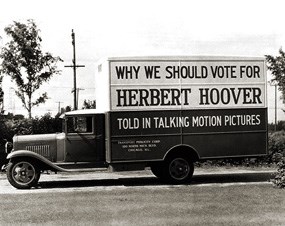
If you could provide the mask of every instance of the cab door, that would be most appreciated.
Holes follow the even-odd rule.
[[[65,156],[65,162],[96,162],[96,141],[95,124],[95,120],[94,116],[89,116],[81,115],[79,116],[68,116],[66,119],[66,134],[65,151],[66,149]]]

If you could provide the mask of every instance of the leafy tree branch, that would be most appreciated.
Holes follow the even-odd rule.
[[[29,118],[31,118],[31,112],[33,107],[43,103],[48,99],[47,93],[39,94],[39,97],[33,98],[34,93],[40,88],[42,84],[49,81],[53,75],[60,74],[60,72],[57,68],[57,63],[63,60],[59,57],[53,57],[51,53],[43,53],[41,49],[41,44],[42,40],[39,34],[40,32],[33,20],[27,20],[26,24],[18,22],[15,22],[4,29],[8,37],[10,37],[10,41],[1,50],[0,58],[2,58],[2,63],[0,69],[0,74],[10,76],[17,86],[16,94],[21,100],[23,105],[29,114]]]
[[[279,55],[277,56],[266,55],[267,64],[268,68],[273,76],[272,82],[273,81],[275,81],[277,84],[279,89],[282,93],[283,101],[285,100],[285,52],[284,52],[281,47],[279,50]]]

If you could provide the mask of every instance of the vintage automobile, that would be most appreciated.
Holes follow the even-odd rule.
[[[93,168],[106,167],[105,162],[105,157],[103,153],[105,142],[103,134],[104,115],[100,114],[95,114],[95,110],[86,110],[82,111],[69,112],[61,117],[65,119],[63,124],[67,124],[63,127],[64,132],[52,134],[30,135],[22,135],[14,136],[13,141],[13,150],[9,153],[7,157],[10,161],[7,167],[7,177],[11,185],[20,189],[30,188],[37,185],[41,173],[45,171],[52,171],[56,172],[60,171],[64,172],[77,171],[81,168]],[[97,151],[101,149],[101,153]]]
[[[17,188],[29,188],[37,185],[41,172],[48,170],[53,171],[73,171],[79,168],[92,168],[104,167],[114,171],[142,170],[149,166],[155,175],[167,182],[180,184],[189,182],[193,174],[195,161],[211,159],[236,158],[249,158],[267,155],[267,106],[266,89],[267,85],[266,70],[266,63],[264,58],[225,57],[173,57],[152,57],[129,57],[109,58],[99,62],[95,76],[96,92],[96,110],[83,110],[68,112],[63,117],[64,129],[62,133],[52,134],[20,136],[15,136],[13,142],[13,151],[8,155],[9,163],[7,169],[7,176],[10,183]]]

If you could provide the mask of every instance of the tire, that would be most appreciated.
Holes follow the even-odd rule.
[[[29,189],[32,187],[36,186],[40,178],[40,171],[35,162],[29,159],[19,159],[9,162],[7,169],[7,178],[10,184],[14,187],[20,189]]]
[[[181,155],[180,156],[176,156],[170,157],[166,160],[165,165],[163,171],[163,179],[164,179],[168,182],[174,184],[181,184],[186,183],[191,181],[193,175],[194,169],[194,164],[188,157]]]

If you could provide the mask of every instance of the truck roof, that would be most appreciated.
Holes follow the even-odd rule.
[[[82,110],[77,110],[63,113],[60,117],[60,118],[64,118],[65,116],[84,115],[92,115],[97,114],[101,114],[105,113],[96,109],[80,109]]]
[[[224,60],[231,61],[231,60],[236,61],[243,60],[241,61],[248,60],[252,60],[256,61],[265,60],[265,56],[225,56],[213,55],[209,56],[199,55],[195,56],[187,55],[175,55],[171,56],[131,56],[115,57],[117,56],[111,57],[105,57],[100,59],[96,64],[100,64],[105,61],[138,61],[142,60],[153,61],[159,60],[168,61],[178,60],[182,61],[185,60],[189,61],[193,60],[197,61],[201,60],[202,61],[208,60],[207,61],[215,60],[214,61]]]
[[[210,61],[246,61],[265,61],[265,57],[263,56],[236,56],[214,55],[170,55],[162,56],[154,55],[152,56],[115,56],[103,57],[99,59],[96,63],[97,66],[102,64],[106,62],[118,62],[123,61],[121,62],[127,61],[131,62],[142,61]]]

